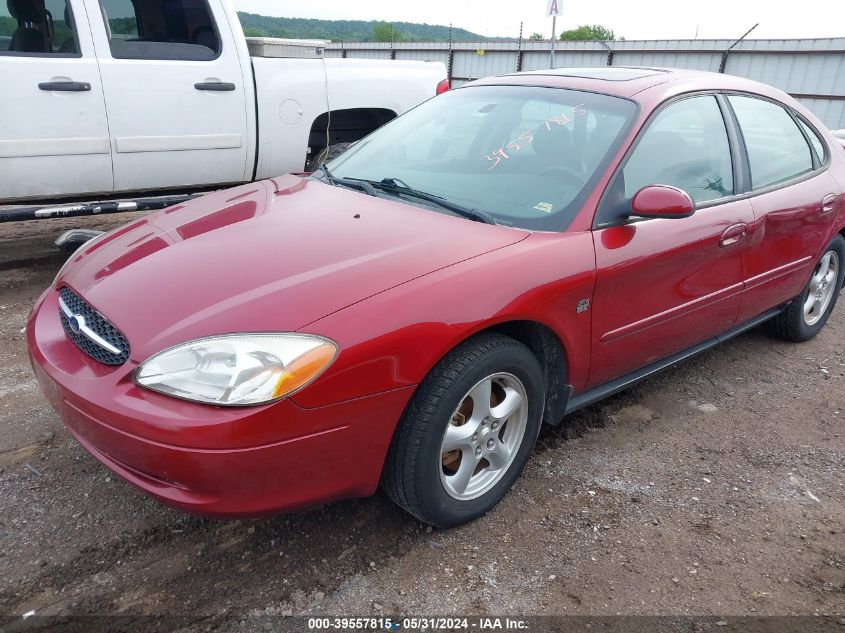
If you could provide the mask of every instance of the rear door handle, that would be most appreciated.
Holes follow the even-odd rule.
[[[821,214],[826,214],[832,212],[834,208],[835,199],[836,199],[835,195],[831,193],[827,195],[822,199],[821,210]]]
[[[45,91],[68,92],[82,92],[91,90],[91,84],[86,82],[66,81],[52,81],[50,82],[43,82],[38,84],[38,89]]]
[[[719,244],[723,248],[729,247],[738,243],[748,234],[748,225],[744,223],[739,223],[730,226],[722,233]]]
[[[234,83],[214,81],[215,82],[200,82],[194,84],[195,89],[209,91],[233,91],[237,88]]]

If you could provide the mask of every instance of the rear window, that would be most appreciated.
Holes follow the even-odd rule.
[[[499,223],[531,229],[558,230],[566,227],[606,167],[611,150],[617,147],[623,133],[630,125],[637,108],[633,102],[612,96],[557,88],[506,86],[482,86],[459,89],[440,95],[384,126],[329,165],[335,176],[379,181],[385,178],[400,179],[412,187],[491,214]]]
[[[799,124],[802,128],[809,139],[818,160],[819,164],[824,163],[827,157],[824,144],[815,130],[808,125],[801,119],[799,117]]]
[[[813,170],[813,161],[810,146],[793,119],[784,108],[766,100],[750,97],[733,95],[728,97],[740,126],[747,150],[752,180],[752,189],[756,190],[788,181]]]
[[[114,58],[131,59],[191,60],[200,61],[214,59],[220,54],[221,45],[208,3],[204,0],[100,0],[100,6],[108,33],[111,53]]]

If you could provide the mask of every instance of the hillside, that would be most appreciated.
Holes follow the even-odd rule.
[[[242,12],[238,12],[239,18],[247,36],[263,36],[287,38],[321,39],[337,41],[357,42],[362,41],[390,41],[390,36],[379,38],[375,36],[377,26],[380,33],[390,33],[389,25],[393,24],[393,41],[449,41],[449,26],[435,25],[401,22],[387,23],[379,21],[347,20],[326,20],[279,17],[272,17]],[[454,28],[452,35],[453,41],[482,41],[488,38],[459,28]]]

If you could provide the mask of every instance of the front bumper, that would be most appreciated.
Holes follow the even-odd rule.
[[[102,365],[86,356],[66,336],[59,321],[56,292],[50,289],[40,298],[27,323],[27,339],[31,362],[39,385],[71,433],[88,452],[123,479],[162,502],[194,514],[219,517],[252,516],[299,509],[338,499],[371,495],[376,489],[393,430],[414,388],[409,387],[320,408],[304,409],[287,399],[260,408],[221,408],[181,401],[140,388],[130,378],[136,365],[131,361],[117,368]]]

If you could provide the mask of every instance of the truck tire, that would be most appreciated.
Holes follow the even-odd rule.
[[[329,161],[339,156],[351,147],[354,143],[350,142],[348,143],[338,143],[322,149],[309,160],[307,161],[306,168],[306,172],[315,172],[324,163]]]

